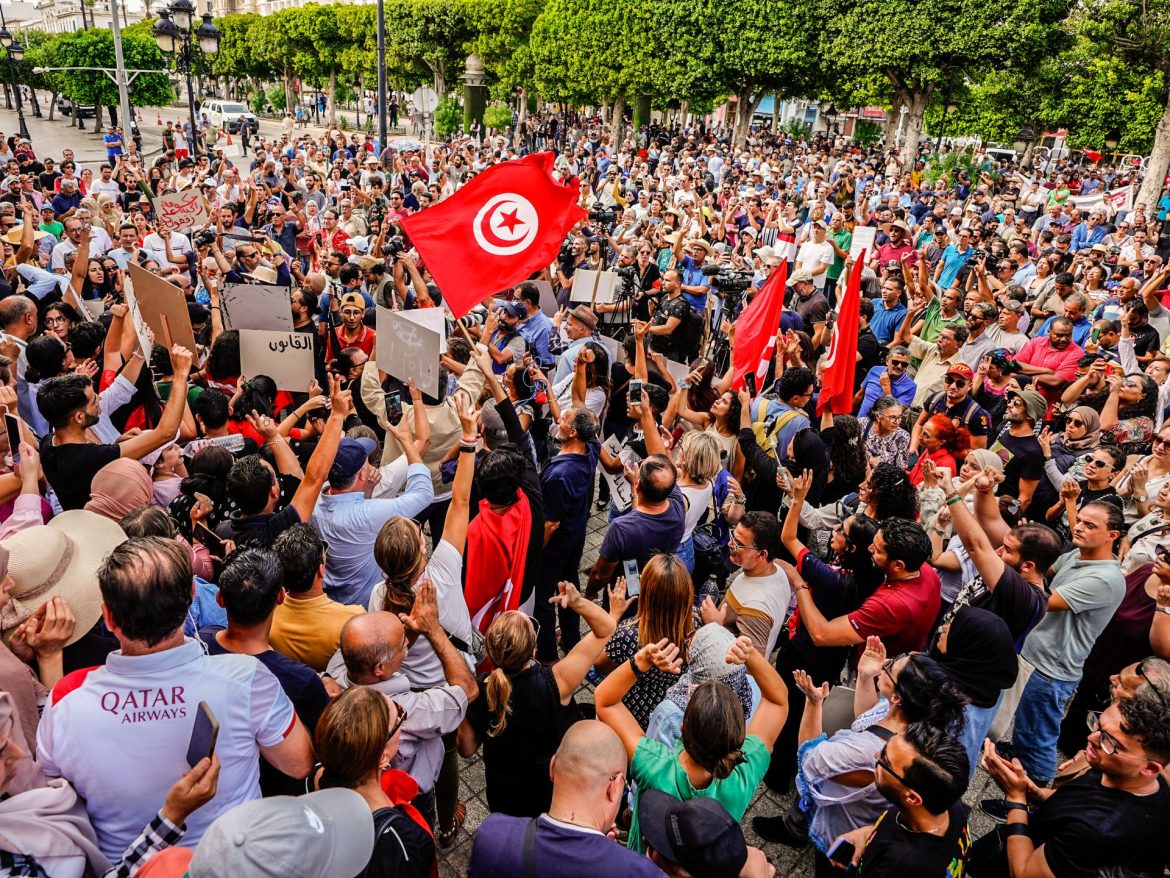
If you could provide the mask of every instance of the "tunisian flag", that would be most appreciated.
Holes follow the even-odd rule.
[[[488,297],[519,283],[554,260],[567,231],[587,214],[576,202],[579,194],[575,179],[567,185],[552,178],[554,152],[543,152],[490,167],[444,202],[403,218],[400,223],[433,276],[455,318],[461,317]]]
[[[838,318],[833,327],[830,346],[825,365],[817,408],[820,415],[829,407],[833,414],[848,414],[852,413],[858,344],[861,279],[867,253],[863,250],[852,268],[838,313]]]
[[[494,511],[486,499],[481,499],[479,513],[468,528],[464,595],[472,624],[485,634],[495,618],[507,611],[518,609],[523,585],[532,515],[528,496],[518,489],[516,502],[502,512]]]
[[[777,337],[786,288],[787,262],[781,262],[760,291],[747,306],[736,321],[732,389],[737,390],[744,386],[743,376],[750,372],[756,373],[756,389],[760,389],[777,342]]]

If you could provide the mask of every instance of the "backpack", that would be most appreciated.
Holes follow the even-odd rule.
[[[705,312],[698,311],[687,302],[687,312],[685,317],[680,321],[680,325],[674,334],[676,339],[676,348],[684,359],[684,362],[689,362],[697,353],[706,325]],[[679,298],[685,302],[685,298]]]
[[[771,457],[778,458],[777,445],[778,435],[782,428],[802,413],[799,409],[791,409],[769,418],[768,413],[768,399],[761,399],[757,415],[752,424],[752,428],[757,444]]]

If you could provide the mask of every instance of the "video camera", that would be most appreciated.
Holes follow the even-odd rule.
[[[703,265],[700,270],[703,276],[711,278],[712,286],[720,293],[741,293],[745,291],[752,285],[753,275],[751,271],[738,270],[720,265]]]
[[[589,219],[602,224],[611,225],[617,222],[618,216],[618,211],[616,207],[605,207],[600,201],[596,201],[588,211],[588,215]]]
[[[381,250],[382,256],[386,258],[395,258],[406,249],[405,239],[399,235],[395,235],[386,240],[382,245]]]

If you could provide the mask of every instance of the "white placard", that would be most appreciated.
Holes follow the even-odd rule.
[[[442,307],[402,310],[396,312],[400,316],[438,334],[440,339],[440,355],[446,353],[447,348],[446,341],[447,327],[445,311]]]
[[[152,351],[151,335],[150,330],[142,316],[141,311],[134,293],[132,284],[126,284],[123,292],[128,309],[140,346],[145,361],[149,364]]]
[[[153,200],[159,232],[163,234],[175,231],[185,231],[205,225],[209,218],[204,197],[201,191],[195,188],[159,196]]]
[[[871,257],[873,254],[877,231],[876,227],[858,225],[854,228],[849,255],[850,259],[855,262],[859,257],[864,249]]]
[[[436,399],[442,399],[439,384],[439,363],[441,334],[403,316],[406,312],[395,312],[380,306],[376,310],[377,339],[376,358],[378,369],[404,382],[411,377],[420,391]]]
[[[611,502],[620,513],[627,510],[632,506],[633,489],[622,473],[612,474],[601,466],[601,472],[610,488]],[[641,461],[636,452],[625,446],[614,436],[609,436],[603,444],[603,448],[611,454],[620,458],[624,464],[626,463],[635,466]]]
[[[605,347],[609,357],[609,361],[611,366],[615,363],[625,362],[624,350],[619,342],[615,339],[602,335],[596,335],[591,340],[601,343]]]
[[[679,384],[685,381],[691,370],[686,364],[676,362],[667,358],[665,362],[667,370],[676,383]]]
[[[278,389],[294,392],[305,392],[314,377],[315,370],[312,334],[308,333],[255,330],[240,330],[240,360],[242,373],[250,377],[265,375],[273,379]]]
[[[579,269],[574,273],[572,286],[570,292],[570,301],[588,304],[592,302],[612,304],[621,284],[621,278],[616,272],[606,271],[599,272],[586,269]],[[597,293],[594,300],[594,288],[596,284]]]
[[[547,281],[534,281],[540,293],[539,307],[547,316],[551,318],[555,316],[559,309],[553,289],[552,284]]]
[[[291,332],[295,329],[291,309],[291,296],[289,287],[281,285],[243,284],[225,284],[220,296],[225,329],[232,330],[258,330]]]

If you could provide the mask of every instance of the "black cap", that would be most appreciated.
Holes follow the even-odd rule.
[[[639,794],[638,813],[639,828],[648,844],[664,858],[683,867],[690,874],[707,878],[737,878],[747,860],[747,846],[742,829],[721,804],[713,798],[697,798],[683,802],[659,790],[644,790]]]

